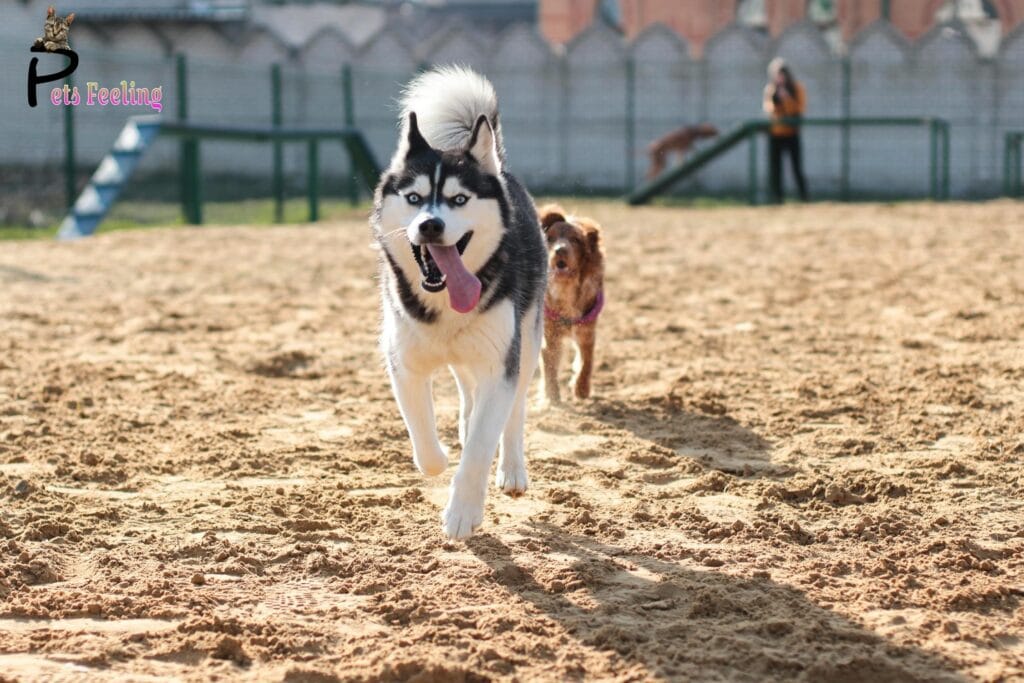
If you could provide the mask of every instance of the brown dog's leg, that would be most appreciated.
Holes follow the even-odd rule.
[[[561,354],[561,346],[563,331],[557,324],[545,324],[544,339],[542,353],[544,382],[546,398],[552,403],[560,403],[560,392],[558,384],[558,367]]]
[[[593,367],[593,354],[596,337],[596,324],[586,324],[575,327],[574,338],[578,347],[580,362],[578,373],[573,380],[575,396],[580,399],[585,399],[590,396],[591,388],[591,378]]]
[[[654,178],[661,174],[666,165],[667,159],[667,149],[661,145],[652,145],[649,151],[650,163],[650,167],[647,174],[647,179],[649,180]]]

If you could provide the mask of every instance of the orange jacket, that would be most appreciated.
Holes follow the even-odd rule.
[[[806,95],[803,87],[799,82],[794,82],[795,93],[791,96],[783,90],[779,90],[781,99],[777,105],[772,99],[776,89],[774,83],[769,83],[764,89],[764,109],[771,117],[774,122],[782,119],[800,116],[804,114],[806,107]],[[795,135],[797,131],[796,127],[773,122],[770,135],[778,137],[787,137]]]

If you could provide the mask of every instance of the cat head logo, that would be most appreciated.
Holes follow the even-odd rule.
[[[65,17],[58,16],[54,7],[50,6],[47,11],[47,16],[44,26],[43,35],[35,40],[32,48],[42,48],[48,52],[57,52],[61,50],[71,50],[68,42],[70,27],[76,15],[72,12]]]
[[[64,17],[60,17],[52,5],[48,9],[43,31],[43,35],[35,40],[30,50],[35,53],[56,53],[68,58],[70,62],[64,69],[56,73],[39,75],[36,70],[40,59],[34,56],[29,64],[27,92],[29,107],[37,107],[36,87],[40,84],[50,82],[69,77],[77,68],[79,63],[78,54],[70,48],[69,39],[70,27],[75,18],[75,14],[71,13]]]

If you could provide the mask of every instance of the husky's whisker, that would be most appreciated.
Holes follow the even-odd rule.
[[[392,235],[406,231],[406,227],[401,227],[396,229],[380,235],[381,239],[386,239],[391,237]]]

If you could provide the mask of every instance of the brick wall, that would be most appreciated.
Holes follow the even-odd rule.
[[[709,38],[735,19],[737,0],[620,0],[624,29],[628,37],[633,38],[653,23],[663,23],[685,38],[698,56]],[[588,27],[595,17],[598,0],[540,0],[539,19],[542,34],[552,42],[564,44]],[[924,35],[934,24],[935,14],[946,0],[890,0],[890,21],[909,39],[914,40]],[[837,0],[837,19],[844,40],[849,43],[862,30],[883,17],[883,0]],[[803,19],[806,13],[807,0],[765,0],[769,31],[772,36],[778,36],[789,26]],[[1024,0],[992,0],[999,13],[1005,35],[1024,21]]]

